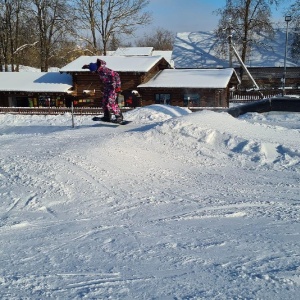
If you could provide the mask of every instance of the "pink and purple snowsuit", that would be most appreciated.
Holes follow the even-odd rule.
[[[112,111],[116,116],[121,114],[120,113],[120,109],[116,100],[117,100],[117,92],[120,91],[121,84],[120,79],[120,77],[118,73],[106,67],[106,62],[102,60],[98,59],[97,64],[98,66],[100,62],[100,65],[97,70],[97,74],[98,74],[100,79],[103,83],[104,87],[103,95],[102,106],[104,112],[112,110]]]
[[[105,115],[110,115],[111,110],[115,116],[120,116],[121,112],[117,102],[117,94],[121,89],[121,84],[120,77],[118,73],[106,67],[106,62],[98,58],[96,63],[91,63],[88,65],[83,65],[83,69],[87,68],[91,71],[96,72],[99,76],[100,79],[103,83],[104,87],[102,103],[102,108]]]

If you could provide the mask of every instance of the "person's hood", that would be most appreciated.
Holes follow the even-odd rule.
[[[103,60],[99,59],[97,59],[97,65],[100,66],[105,66],[106,64],[107,63]]]

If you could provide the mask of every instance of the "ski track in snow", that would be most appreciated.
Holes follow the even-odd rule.
[[[268,115],[249,114],[239,119],[233,119],[230,115],[207,112],[187,114],[181,110],[169,109],[171,113],[183,117],[169,118],[164,107],[154,106],[126,113],[133,122],[129,125],[113,128],[96,124],[85,117],[76,117],[77,126],[73,130],[68,122],[57,124],[57,117],[49,116],[42,120],[35,116],[0,116],[0,195],[1,199],[0,214],[1,255],[0,292],[1,299],[296,299],[300,292],[300,263],[299,210],[300,180],[299,126],[293,125],[287,129],[287,118],[280,123]]]

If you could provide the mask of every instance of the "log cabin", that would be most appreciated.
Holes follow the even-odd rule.
[[[184,107],[229,107],[229,100],[230,90],[237,87],[240,83],[238,76],[233,68],[228,68],[226,69],[166,69],[161,71],[157,75],[147,82],[139,85],[138,88],[142,97],[142,105],[150,105],[154,103],[159,104],[166,104]]]
[[[137,86],[148,81],[163,69],[171,68],[169,64],[162,56],[82,56],[60,69],[60,73],[66,73],[71,75],[73,80],[73,88],[74,106],[90,106],[101,107],[103,86],[99,79],[98,75],[87,70],[83,70],[81,66],[94,62],[99,58],[105,61],[107,67],[119,73],[122,84],[122,91],[119,97],[119,102],[120,106],[134,107],[142,105],[140,96],[132,92],[137,89]]]

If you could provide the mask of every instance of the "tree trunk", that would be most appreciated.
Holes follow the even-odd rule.
[[[242,53],[241,57],[243,62],[245,63],[246,59],[248,43],[249,25],[249,16],[251,0],[246,0],[245,6],[245,10],[244,23],[243,42],[242,47]]]

